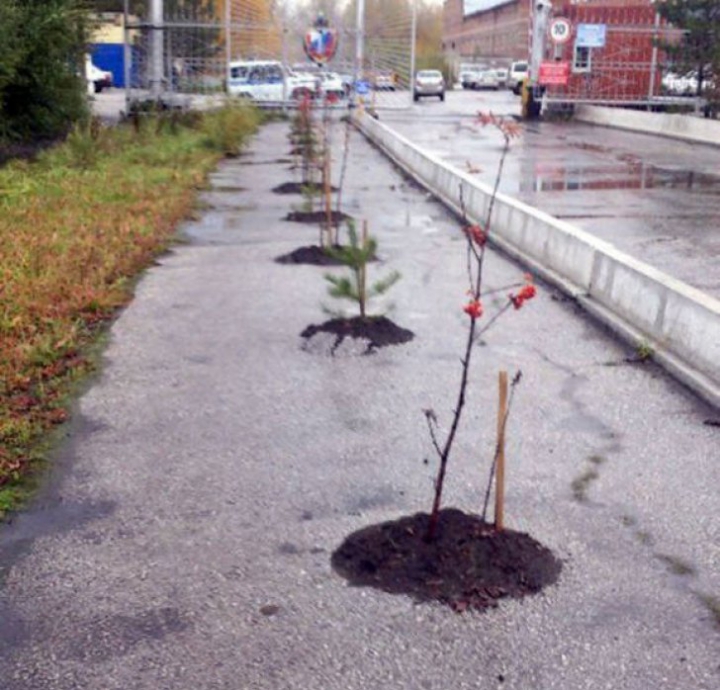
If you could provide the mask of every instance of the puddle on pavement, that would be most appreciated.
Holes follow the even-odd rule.
[[[633,189],[682,189],[720,193],[720,175],[716,175],[688,170],[671,169],[642,163],[628,159],[624,164],[587,166],[569,165],[539,165],[524,174],[520,181],[519,191],[524,193],[533,192],[598,190]]]

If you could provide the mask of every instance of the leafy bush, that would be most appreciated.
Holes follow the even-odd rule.
[[[0,0],[0,23],[4,35],[0,43],[0,140],[33,140],[58,137],[68,132],[72,124],[87,117],[87,101],[84,74],[84,55],[88,37],[87,12],[83,9],[81,0],[35,0],[25,3]]]
[[[255,107],[244,104],[239,105],[230,105],[216,111],[207,114],[203,119],[201,127],[205,137],[205,143],[207,147],[226,156],[237,156],[260,124],[260,115]]]

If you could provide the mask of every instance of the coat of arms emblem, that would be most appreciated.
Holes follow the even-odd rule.
[[[304,49],[308,58],[317,64],[324,64],[331,60],[335,54],[338,44],[338,36],[336,30],[329,27],[324,17],[320,15],[312,28],[307,31],[304,38]]]

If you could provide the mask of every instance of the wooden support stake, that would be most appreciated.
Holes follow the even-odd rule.
[[[326,150],[324,170],[324,181],[325,203],[326,211],[327,233],[327,240],[328,246],[334,245],[332,214],[331,189],[331,182],[330,178],[331,172],[330,153]]]
[[[498,531],[504,529],[504,507],[505,443],[505,425],[507,414],[508,386],[508,376],[506,371],[499,371],[499,400],[497,430],[497,442],[495,508],[495,526]]]
[[[366,279],[366,262],[364,262],[361,268],[361,278],[359,287],[362,303],[361,315],[364,319],[366,306],[365,301],[367,296]],[[361,251],[364,251],[368,240],[368,222],[366,218],[363,221],[361,243]]]

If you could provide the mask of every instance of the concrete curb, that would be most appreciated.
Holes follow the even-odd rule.
[[[720,408],[720,301],[637,260],[578,228],[503,194],[497,194],[492,221],[492,241],[505,252],[530,267],[546,280],[577,300],[580,305],[633,345],[646,344],[654,350],[654,359],[678,379],[715,407]],[[354,119],[360,130],[392,160],[458,214],[463,206],[471,222],[485,222],[493,189],[416,146],[364,112],[357,112]]]
[[[691,116],[686,114],[656,113],[617,108],[585,105],[579,105],[575,108],[574,119],[587,123],[679,139],[687,141],[720,146],[720,121]]]

